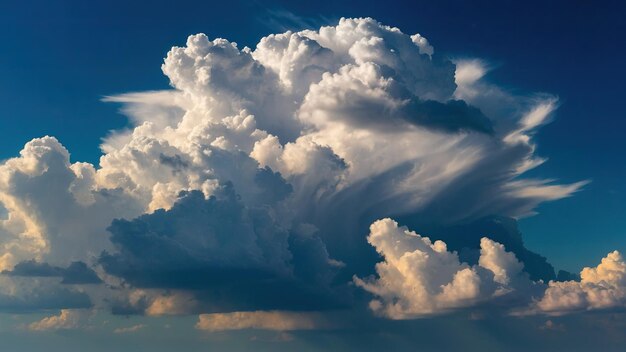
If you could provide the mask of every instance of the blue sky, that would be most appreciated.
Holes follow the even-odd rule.
[[[70,161],[98,164],[103,143],[111,146],[110,131],[135,128],[143,117],[121,109],[137,107],[124,93],[170,90],[176,67],[166,76],[160,68],[172,46],[185,46],[188,35],[204,32],[210,39],[223,38],[254,49],[261,38],[270,34],[336,25],[341,17],[372,17],[381,23],[399,28],[406,34],[420,33],[435,49],[435,57],[460,63],[477,58],[489,71],[483,80],[512,96],[537,100],[546,94],[558,97],[558,109],[547,117],[550,122],[529,133],[537,149],[528,154],[549,159],[545,163],[522,176],[567,185],[582,181],[592,181],[576,191],[566,191],[554,201],[544,193],[535,201],[521,205],[496,192],[508,189],[493,188],[494,199],[475,199],[465,191],[456,198],[441,198],[443,203],[455,199],[458,204],[442,207],[451,213],[475,203],[493,212],[485,215],[520,217],[530,206],[538,215],[521,217],[518,223],[525,245],[519,248],[543,255],[554,268],[577,273],[585,266],[596,266],[605,255],[614,250],[625,251],[626,165],[622,154],[626,149],[626,118],[621,97],[625,78],[626,6],[618,1],[499,1],[364,1],[355,6],[353,1],[290,2],[286,1],[230,1],[226,3],[191,1],[112,1],[97,3],[78,1],[7,1],[0,4],[0,122],[0,159],[15,158],[30,139],[52,135],[71,153]],[[103,206],[95,222],[119,218],[127,219],[110,226],[113,247],[84,248],[76,243],[77,252],[117,248],[123,254],[99,257],[97,264],[107,273],[125,280],[134,288],[163,284],[158,276],[137,278],[137,274],[119,269],[132,263],[153,267],[134,251],[136,226],[144,226],[154,231],[179,231],[177,220],[187,203],[210,210],[215,204],[204,204],[192,194],[181,200],[171,210],[149,214],[163,204],[173,205],[168,195],[143,203],[134,199],[119,201],[124,211]],[[328,233],[340,232],[339,219],[330,215],[324,223],[314,224],[322,234],[316,249],[324,247],[325,259],[337,257],[356,271],[339,273],[335,281],[373,272],[374,251],[361,232],[361,243],[343,246]],[[433,229],[433,234],[449,225],[477,227],[470,216],[455,223],[445,219],[426,224],[422,216],[440,216],[437,206],[419,213],[407,208],[388,210],[389,204],[376,204],[354,217],[369,223],[359,223],[359,231],[365,231],[376,216],[404,216],[412,230]],[[292,188],[297,194],[299,185],[270,163],[270,173],[257,172],[254,177],[271,183],[271,202],[283,201],[281,190]],[[166,155],[165,148],[159,160],[174,167],[173,178],[191,162]],[[352,202],[370,204],[347,191],[339,195],[333,205],[340,209]],[[121,183],[106,186],[136,195],[143,192]],[[339,155],[342,147],[333,147],[331,137],[315,136],[317,144],[327,143]],[[219,202],[233,207],[228,189],[218,194]],[[51,210],[47,229],[63,229]],[[250,188],[253,196],[242,195],[245,202],[257,203],[257,188]],[[200,226],[213,226],[190,216],[183,221]],[[575,318],[576,327],[589,325],[589,318]],[[179,91],[193,90],[183,81],[174,84]],[[90,231],[89,226],[80,224],[65,229]],[[521,339],[521,328],[510,334],[512,340]],[[60,270],[70,263],[49,261]],[[186,316],[184,325],[191,328],[196,321]],[[202,268],[197,272],[212,276],[212,269]],[[35,191],[28,190],[22,194],[27,201]],[[165,244],[157,244],[174,254],[179,253]],[[259,291],[271,295],[277,287]],[[146,324],[145,317],[135,318],[138,324]],[[108,96],[121,103],[101,101]],[[20,258],[41,261],[44,256]],[[177,264],[163,262],[164,270]],[[233,225],[246,218],[233,217]],[[164,289],[179,290],[178,283]],[[355,295],[366,301],[365,291]],[[163,230],[161,223],[175,223]],[[4,332],[13,339],[21,339],[10,332]],[[230,161],[243,166],[249,161]],[[263,271],[241,275],[262,275]],[[416,95],[417,104],[425,98]],[[19,184],[6,189],[21,189]],[[142,99],[140,106],[151,104]]]

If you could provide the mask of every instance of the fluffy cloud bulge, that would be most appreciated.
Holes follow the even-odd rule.
[[[104,139],[99,165],[70,161],[70,154],[56,138],[47,136],[29,141],[18,156],[0,163],[0,309],[16,311],[63,309],[62,313],[30,326],[35,330],[77,325],[73,309],[93,307],[119,314],[202,314],[197,328],[212,331],[251,328],[280,330],[315,329],[322,311],[357,308],[364,293],[374,314],[394,319],[408,319],[488,303],[510,312],[562,314],[574,311],[626,306],[626,266],[619,252],[610,253],[598,267],[583,270],[579,281],[556,281],[554,270],[547,260],[525,248],[514,219],[532,214],[539,203],[569,197],[586,183],[559,184],[551,180],[528,178],[523,174],[546,161],[535,154],[534,132],[549,119],[559,103],[555,97],[543,94],[516,96],[484,80],[488,67],[479,60],[450,60],[439,55],[424,36],[407,34],[369,18],[340,20],[335,26],[264,36],[253,50],[222,38],[212,39],[203,34],[191,35],[184,46],[170,49],[161,68],[172,84],[171,90],[131,93],[107,97],[105,101],[122,103],[133,127],[113,132]],[[433,238],[419,236],[388,218],[393,218]]]

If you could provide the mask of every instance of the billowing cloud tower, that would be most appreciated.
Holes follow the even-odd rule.
[[[624,305],[623,259],[617,252],[609,255],[598,268],[583,271],[582,282],[543,283],[554,278],[554,270],[542,257],[525,249],[514,219],[532,214],[537,204],[566,197],[580,189],[585,182],[563,185],[548,180],[525,178],[524,173],[545,161],[534,153],[533,132],[548,120],[559,103],[549,95],[515,96],[483,80],[488,68],[479,60],[452,61],[439,55],[422,35],[408,35],[369,18],[340,20],[338,25],[262,37],[254,50],[223,39],[209,39],[205,34],[190,35],[185,46],[172,48],[161,66],[173,89],[108,96],[106,101],[122,103],[133,127],[113,132],[104,139],[99,165],[70,161],[70,153],[52,136],[29,141],[19,155],[0,164],[0,200],[3,216],[0,220],[0,307],[7,310],[94,307],[122,314],[203,314],[197,326],[211,330],[229,329],[210,319],[218,318],[232,326],[313,328],[321,317],[280,311],[321,311],[354,307],[366,291],[375,314],[399,320],[453,310],[488,301],[512,303],[526,313]],[[571,304],[559,300],[571,291],[583,298]],[[393,218],[433,238],[423,237],[386,218]],[[256,318],[284,323],[257,323]],[[61,320],[73,316],[65,310]]]

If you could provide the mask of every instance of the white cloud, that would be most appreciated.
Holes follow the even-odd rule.
[[[39,331],[51,330],[70,329],[75,329],[83,327],[86,319],[90,315],[90,311],[80,310],[76,310],[62,309],[59,315],[47,317],[41,320],[28,325],[28,330]]]
[[[309,312],[267,311],[252,311],[250,312],[239,312],[223,313],[201,314],[196,325],[196,329],[214,332],[218,331],[250,329],[285,331],[296,330],[309,330],[322,328],[328,325],[319,313]]]
[[[597,267],[587,267],[581,270],[581,281],[569,281],[561,282],[551,281],[542,298],[537,301],[528,313],[545,313],[558,315],[571,312],[626,307],[626,264],[622,256],[618,251],[610,252]]]
[[[516,278],[522,274],[523,264],[519,262],[513,253],[506,251],[503,245],[486,238],[481,238],[481,247],[479,261],[478,265],[489,270],[494,274],[493,280],[497,283],[506,286],[511,283],[511,279]]]
[[[404,227],[398,227],[397,223],[389,218],[372,223],[367,241],[383,256],[384,261],[376,264],[377,278],[362,279],[355,277],[356,284],[377,297],[370,302],[370,307],[375,313],[393,319],[409,319],[431,314],[437,314],[456,308],[466,307],[508,292],[511,288],[511,281],[525,279],[522,273],[523,266],[512,253],[505,251],[503,246],[486,238],[481,239],[481,254],[478,265],[472,266],[460,262],[456,253],[448,251],[445,243],[441,241],[431,242],[429,238],[420,236]]]
[[[597,267],[582,269],[580,281],[551,281],[547,284],[531,281],[523,270],[523,265],[513,253],[506,251],[503,245],[486,238],[481,238],[479,264],[472,266],[460,262],[456,252],[448,251],[445,243],[441,241],[432,242],[389,219],[382,219],[371,225],[368,241],[385,260],[376,264],[377,277],[363,279],[354,276],[355,284],[377,297],[368,304],[374,313],[393,319],[410,319],[432,314],[444,313],[454,309],[473,306],[485,301],[510,298],[502,308],[513,315],[520,316],[538,314],[559,315],[583,311],[626,307],[626,262],[618,251],[610,252]]]
[[[539,329],[543,330],[554,331],[565,331],[565,327],[563,324],[559,324],[554,322],[551,320],[547,320],[544,324],[539,327]]]
[[[492,136],[464,131],[452,134],[436,129],[451,122],[429,110],[415,110],[415,102],[431,100],[444,103],[456,99],[503,101],[484,89],[477,89],[470,95],[458,92],[480,83],[486,69],[477,61],[459,62],[457,68],[451,62],[435,56],[425,37],[406,35],[399,30],[368,19],[341,19],[337,25],[264,37],[253,51],[222,39],[211,40],[203,34],[190,36],[185,47],[173,47],[162,67],[175,89],[171,91],[135,93],[105,98],[109,101],[124,102],[135,127],[112,134],[101,147],[105,153],[97,167],[84,163],[69,163],[69,153],[53,138],[36,139],[26,145],[20,157],[4,162],[0,168],[0,200],[10,216],[0,224],[4,239],[0,262],[6,269],[20,260],[33,258],[77,260],[84,248],[93,254],[107,248],[106,236],[100,235],[113,218],[136,216],[139,212],[171,207],[180,191],[198,189],[210,197],[220,181],[230,181],[246,202],[260,192],[254,181],[257,162],[279,171],[295,187],[290,212],[301,218],[331,216],[324,209],[334,212],[330,204],[350,202],[356,216],[368,210],[384,215],[412,212],[429,212],[434,201],[452,204],[445,210],[447,222],[495,213],[514,217],[529,214],[539,202],[566,197],[581,187],[580,183],[565,186],[518,179],[519,174],[539,164],[529,134],[546,119],[557,103],[551,98],[540,102],[527,114],[487,114],[499,125],[517,115],[520,120]],[[461,194],[472,194],[457,208],[445,198]],[[297,207],[304,202],[319,203],[313,215],[310,207]],[[362,192],[369,183],[381,193]],[[69,235],[62,245],[52,243]],[[451,115],[460,116],[458,110],[450,110]]]
[[[484,81],[488,66],[479,60],[452,61],[436,55],[429,41],[419,34],[411,36],[371,19],[341,19],[337,25],[311,30],[273,34],[261,39],[255,49],[241,48],[225,39],[210,39],[204,34],[191,35],[184,46],[171,48],[161,68],[174,88],[166,91],[123,94],[105,100],[123,103],[132,125],[129,129],[114,132],[104,140],[99,165],[70,161],[70,153],[53,137],[37,138],[26,144],[19,156],[0,163],[0,271],[28,259],[63,266],[77,260],[98,264],[103,250],[115,258],[134,244],[144,253],[157,253],[142,245],[160,243],[173,252],[188,254],[192,269],[232,268],[271,271],[287,277],[297,272],[288,240],[301,225],[319,229],[321,238],[336,239],[335,247],[327,250],[317,237],[317,262],[332,266],[333,251],[348,252],[353,230],[366,218],[413,214],[446,225],[494,214],[516,217],[532,214],[537,204],[566,197],[580,189],[584,183],[561,185],[549,180],[524,179],[522,174],[545,161],[535,155],[533,132],[548,120],[558,103],[554,97],[518,97]],[[409,241],[390,228],[380,227],[370,238],[388,261],[379,265],[383,282],[400,274],[416,286],[386,288],[370,281],[360,284],[385,296],[402,292],[401,304],[396,307],[383,301],[378,309],[393,317],[420,315],[472,304],[516,283],[509,281],[521,268],[500,246],[484,240],[482,265],[471,267],[462,263],[439,242]],[[218,195],[231,185],[237,202],[239,231],[218,231],[222,213],[212,217],[199,214],[197,219],[166,215],[158,209],[172,209],[182,191],[199,190],[206,201]],[[145,218],[187,221],[162,231],[173,236],[145,236],[136,228],[121,229],[113,244],[107,230],[113,219],[127,219],[158,211],[132,223],[146,225]],[[188,292],[151,297],[145,308],[148,314],[182,314],[198,307]],[[180,256],[131,257],[148,268],[179,270]],[[385,236],[403,237],[410,255],[395,252],[385,242]],[[410,267],[427,268],[432,265],[442,270],[443,276],[410,272]],[[96,267],[109,286],[122,287],[123,281]],[[133,292],[126,288],[117,292],[89,291],[103,303],[107,295]],[[416,261],[422,252],[432,255],[424,262]],[[421,297],[415,298],[404,290],[419,290]]]

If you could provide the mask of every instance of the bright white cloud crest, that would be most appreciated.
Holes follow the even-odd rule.
[[[580,274],[581,278],[580,282],[574,281],[556,282],[551,280],[543,297],[534,304],[535,309],[557,315],[573,311],[578,311],[613,308],[626,306],[626,264],[620,252],[614,251],[605,256],[597,267],[585,267]]]
[[[90,316],[90,311],[62,309],[59,315],[46,317],[36,322],[32,323],[27,326],[28,330],[38,331],[72,329],[83,327],[85,320]]]
[[[370,302],[370,309],[380,315],[393,319],[408,319],[447,312],[454,308],[475,306],[488,300],[495,300],[513,296],[521,297],[529,305],[521,308],[518,301],[516,309],[505,307],[512,315],[546,314],[557,315],[577,311],[622,307],[626,306],[626,263],[618,251],[610,252],[597,267],[582,269],[580,281],[551,281],[547,284],[531,281],[514,254],[506,251],[503,245],[483,237],[478,264],[472,266],[460,262],[456,252],[450,252],[443,241],[431,242],[429,238],[418,235],[390,219],[382,219],[371,225],[368,241],[385,259],[375,266],[378,277],[365,279],[354,277],[355,284],[378,297]]]
[[[455,308],[473,305],[513,289],[513,280],[524,280],[522,273],[523,266],[512,253],[506,252],[503,246],[486,238],[481,239],[481,247],[479,265],[471,266],[460,262],[456,253],[448,251],[446,244],[441,241],[431,242],[429,238],[423,237],[402,227],[390,219],[383,219],[372,224],[368,241],[385,258],[384,262],[378,263],[376,268],[379,278],[364,280],[355,277],[356,284],[380,298],[370,302],[370,308],[378,314],[395,319],[405,319],[443,312]]]
[[[205,34],[190,35],[185,46],[171,48],[161,67],[174,89],[169,91],[136,93],[107,97],[107,101],[122,102],[134,126],[128,130],[114,132],[105,139],[99,165],[70,162],[68,151],[53,137],[34,139],[16,157],[0,164],[0,202],[8,214],[0,220],[0,269],[9,270],[16,264],[29,259],[63,266],[78,260],[93,263],[102,279],[114,285],[133,283],[148,289],[185,289],[189,282],[148,283],[128,272],[120,274],[127,264],[175,271],[180,264],[206,274],[215,268],[249,274],[259,272],[308,284],[329,283],[332,271],[342,266],[319,240],[316,230],[333,232],[322,236],[339,236],[363,218],[418,214],[445,225],[495,214],[514,217],[530,214],[538,203],[570,196],[584,184],[556,185],[549,180],[523,179],[520,175],[544,161],[534,155],[532,132],[549,118],[557,103],[553,97],[537,98],[513,96],[483,80],[487,67],[478,60],[454,63],[436,55],[428,41],[419,34],[410,35],[368,19],[341,19],[336,26],[270,35],[261,39],[254,51],[223,39],[210,40]],[[508,289],[523,266],[497,243],[484,239],[479,266],[461,264],[456,255],[447,251],[445,244],[399,233],[389,220],[373,224],[369,242],[387,259],[377,267],[380,281],[357,281],[367,290],[384,298],[372,306],[391,317],[404,317],[469,305]],[[176,203],[181,191],[200,191],[206,201],[207,217],[167,222],[184,212],[185,203]],[[330,269],[306,271],[307,263],[299,264],[299,253],[316,253],[305,259]],[[218,221],[220,214],[229,214],[239,229],[230,233]],[[211,231],[185,231],[185,227],[200,223]],[[109,228],[113,219],[128,219],[156,211],[131,222],[118,222]],[[588,274],[582,279],[599,286],[620,281],[593,281]],[[400,243],[388,243],[385,236],[401,236]],[[132,309],[152,303],[135,300]],[[299,251],[296,245],[313,246],[314,250]],[[399,300],[391,305],[385,298],[399,295]],[[103,295],[91,294],[97,306]],[[409,280],[396,287],[397,277]],[[132,284],[121,291],[132,295]],[[166,250],[171,256],[152,255]],[[112,256],[101,257],[103,249]]]

